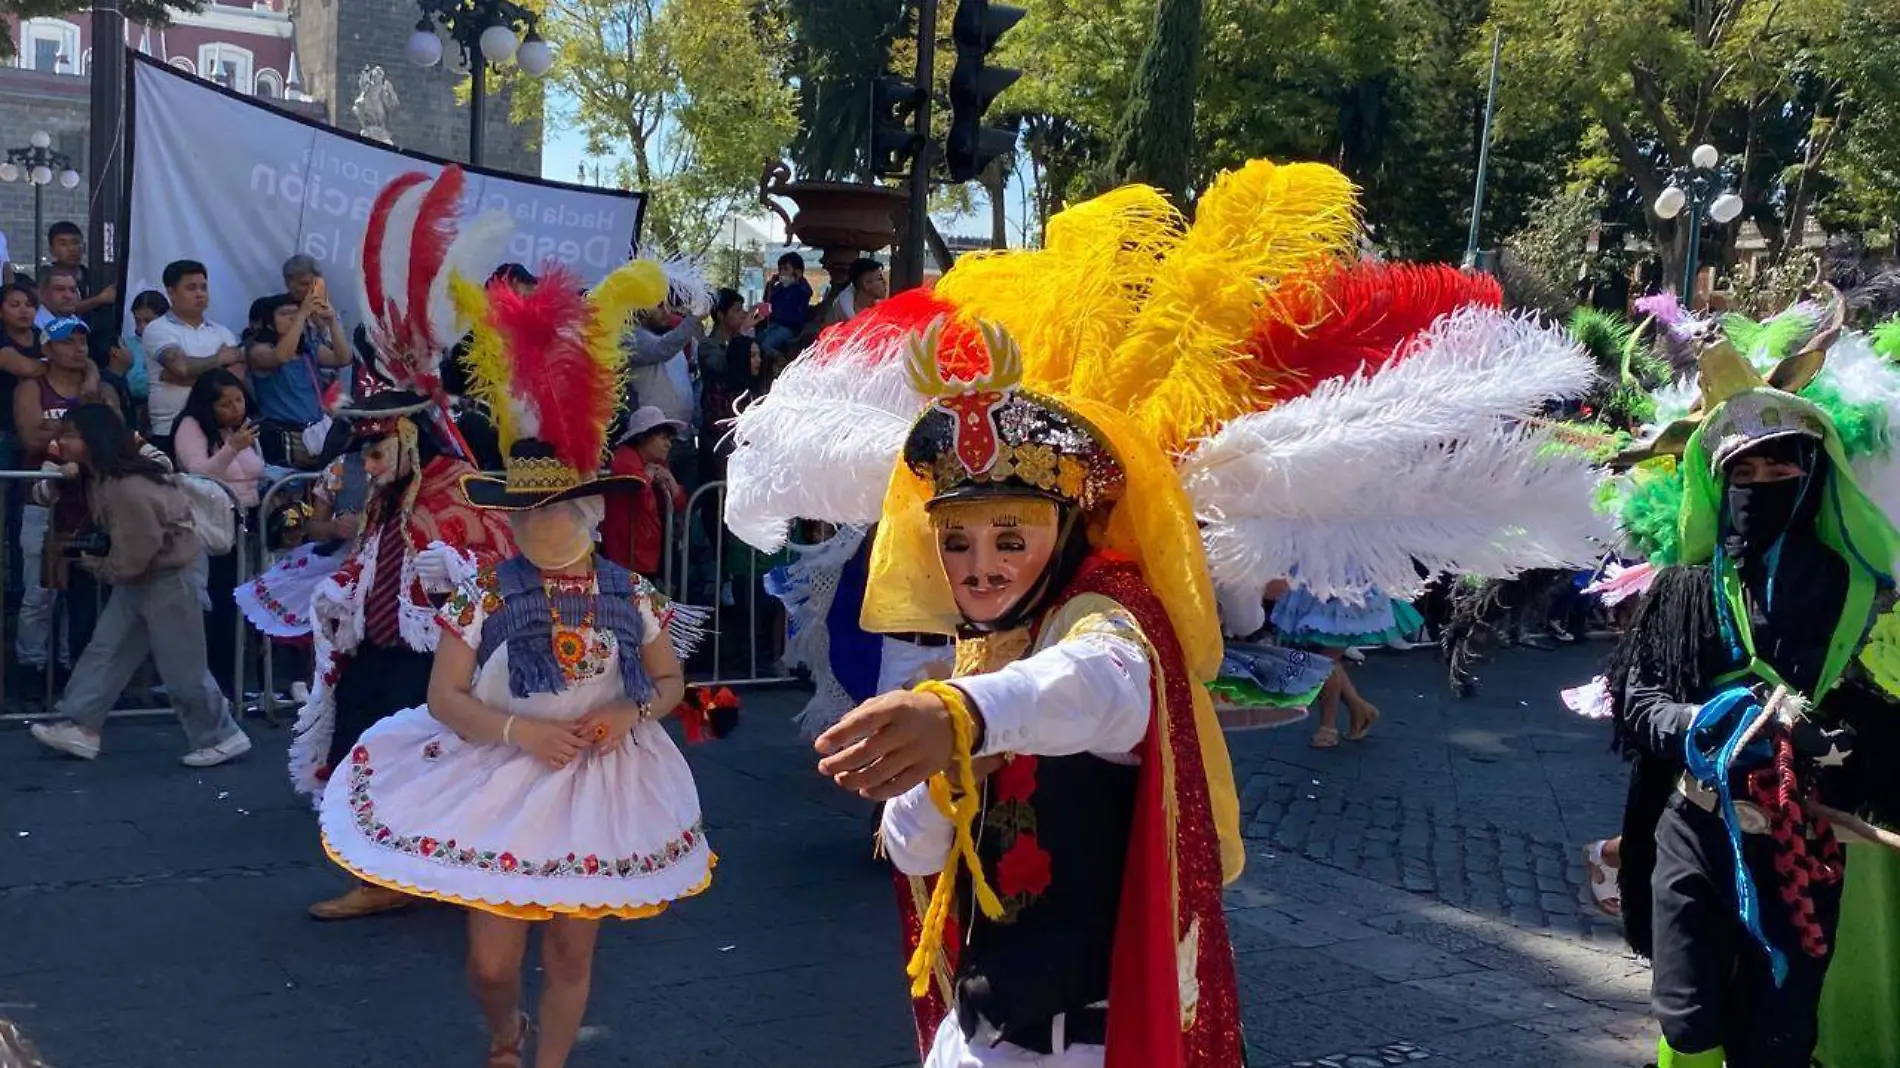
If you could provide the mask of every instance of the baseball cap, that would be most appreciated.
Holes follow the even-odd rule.
[[[89,334],[89,327],[81,318],[69,316],[55,319],[44,328],[44,339],[50,341],[60,341],[69,339],[78,334]]]

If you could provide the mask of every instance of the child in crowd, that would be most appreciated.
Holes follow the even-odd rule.
[[[779,355],[788,354],[803,332],[810,314],[813,289],[804,276],[804,261],[797,252],[787,252],[778,259],[776,276],[768,283],[766,296],[771,308],[768,324],[761,333],[759,343],[762,348]]]
[[[688,498],[668,467],[667,458],[683,424],[668,419],[658,407],[648,406],[634,410],[610,458],[611,475],[633,475],[645,479],[646,484],[628,492],[606,497],[605,516],[600,528],[602,556],[657,583],[663,571],[667,511],[677,524],[683,521]],[[664,494],[671,508],[663,512],[660,495]]]

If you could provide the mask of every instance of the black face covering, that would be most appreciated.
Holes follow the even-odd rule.
[[[1803,436],[1773,439],[1736,457],[1759,456],[1799,466],[1805,473],[1795,478],[1741,485],[1725,479],[1726,547],[1734,557],[1757,557],[1768,552],[1789,533],[1808,533],[1819,511],[1822,484],[1821,457],[1816,442]]]
[[[1811,482],[1807,475],[1795,478],[1745,485],[1730,484],[1726,490],[1730,529],[1745,555],[1755,555],[1766,551],[1791,527],[1799,501]]]

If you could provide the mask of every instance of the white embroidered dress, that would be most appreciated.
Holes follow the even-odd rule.
[[[543,919],[556,915],[633,918],[657,914],[671,901],[698,893],[709,884],[714,858],[704,837],[695,784],[681,752],[658,721],[639,722],[617,750],[590,749],[559,771],[511,745],[466,742],[421,706],[396,713],[373,726],[330,778],[319,809],[325,849],[337,863],[369,882],[516,918]],[[580,662],[568,665],[568,690],[516,699],[509,691],[507,644],[499,645],[479,667],[472,694],[488,705],[525,719],[569,721],[625,694],[613,632],[581,627],[587,650]],[[473,580],[463,585],[442,612],[442,626],[478,650],[484,621],[499,602]],[[663,635],[658,594],[643,581],[635,594],[646,642]]]

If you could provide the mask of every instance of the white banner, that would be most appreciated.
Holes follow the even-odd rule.
[[[133,63],[133,128],[130,140],[129,221],[121,302],[126,308],[142,289],[162,289],[162,269],[173,260],[190,259],[207,264],[211,295],[209,318],[241,333],[252,300],[283,291],[282,266],[291,255],[305,252],[322,264],[334,303],[347,329],[359,323],[361,239],[378,190],[391,178],[408,171],[439,172],[443,165],[289,115],[149,61]],[[549,259],[565,263],[591,285],[633,255],[645,196],[469,171],[464,214],[500,209],[515,218],[516,231],[507,258],[536,271]]]

